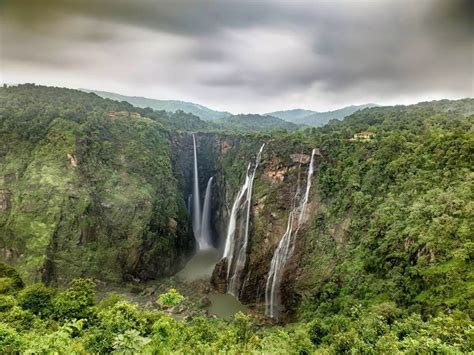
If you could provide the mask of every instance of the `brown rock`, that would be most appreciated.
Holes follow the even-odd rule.
[[[219,292],[221,293],[225,293],[227,289],[227,260],[228,259],[224,258],[217,263],[213,271],[211,279],[211,283],[214,288]]]
[[[300,154],[296,153],[290,155],[291,160],[296,163],[307,164],[310,162],[310,156],[305,154]]]
[[[6,190],[0,190],[0,212],[5,211],[6,211],[11,208],[11,194],[9,191],[9,190],[4,189]]]

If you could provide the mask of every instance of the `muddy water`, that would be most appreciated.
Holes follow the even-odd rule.
[[[219,260],[220,255],[216,249],[209,250],[203,250],[199,251],[190,259],[186,265],[176,276],[183,281],[187,283],[199,280],[210,280],[215,265]],[[229,294],[213,293],[206,295],[212,303],[207,308],[208,312],[220,318],[232,318],[234,314],[240,311],[244,313],[248,313],[248,309],[233,296]]]
[[[209,294],[208,297],[211,301],[211,305],[207,309],[209,313],[215,315],[220,318],[224,318],[228,319],[231,318],[238,312],[248,313],[248,309],[238,300],[233,296],[229,294],[222,294],[216,293],[214,294]]]
[[[176,276],[180,279],[186,282],[190,282],[198,280],[210,280],[213,270],[215,265],[219,259],[219,252],[215,249],[211,249],[207,250],[203,250],[199,251],[190,259],[186,265]]]

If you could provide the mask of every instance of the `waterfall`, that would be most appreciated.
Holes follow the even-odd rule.
[[[240,289],[241,274],[245,266],[246,261],[249,231],[249,225],[253,184],[257,169],[260,162],[264,144],[263,144],[258,152],[253,169],[251,169],[251,163],[249,163],[246,172],[245,180],[238,193],[234,201],[231,212],[229,222],[223,258],[227,258],[227,279],[228,281],[227,292],[237,297]]]
[[[200,235],[200,249],[208,249],[212,248],[211,235],[211,199],[213,176],[208,181],[205,193],[202,216]]]
[[[196,140],[194,134],[193,135],[194,162],[193,185],[193,189],[192,194],[193,200],[192,217],[192,221],[193,231],[197,244],[200,250],[202,245],[201,238],[201,221],[202,223],[201,214],[201,208],[199,186],[199,177],[198,170],[197,155]]]
[[[315,150],[313,149],[311,156],[310,164],[308,170],[305,194],[297,206],[296,202],[300,197],[300,190],[298,185],[294,199],[295,206],[292,207],[289,213],[286,231],[282,237],[276,249],[272,259],[266,283],[265,298],[265,306],[266,304],[265,314],[272,318],[278,317],[278,307],[280,303],[280,287],[283,274],[286,263],[291,257],[293,253],[295,244],[294,239],[298,232],[301,225],[307,221],[307,216],[306,212],[311,184],[314,168],[314,160]]]

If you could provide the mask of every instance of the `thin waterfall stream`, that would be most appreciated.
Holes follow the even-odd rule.
[[[201,240],[200,249],[208,249],[212,248],[211,231],[211,206],[212,192],[212,188],[213,176],[208,181],[206,189],[203,207],[201,224],[200,233],[200,242]]]
[[[198,245],[199,249],[202,249],[204,246],[201,240],[201,221],[202,223],[201,214],[201,207],[199,187],[199,177],[198,168],[197,151],[195,135],[193,133],[193,151],[194,159],[193,182],[193,187],[192,196],[193,200],[192,217],[192,223],[194,236]]]
[[[311,156],[310,164],[308,170],[306,188],[305,193],[299,204],[295,204],[300,197],[300,190],[298,186],[293,201],[294,205],[291,209],[289,213],[286,231],[282,237],[276,249],[272,259],[266,283],[265,298],[265,315],[272,318],[278,318],[278,308],[280,304],[280,288],[284,270],[286,263],[291,257],[293,253],[295,245],[295,238],[301,226],[306,222],[307,218],[306,212],[314,169],[314,160],[315,150],[313,149]]]
[[[263,144],[257,154],[253,169],[251,163],[248,164],[245,179],[234,201],[229,220],[226,241],[223,258],[227,258],[227,292],[238,298],[240,289],[242,272],[245,266],[247,254],[247,249],[249,237],[249,226],[253,183],[257,169],[260,163],[262,152],[265,145]]]

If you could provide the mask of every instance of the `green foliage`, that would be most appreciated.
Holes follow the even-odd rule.
[[[172,288],[170,288],[166,293],[159,295],[157,302],[160,306],[168,307],[172,307],[177,305],[184,301],[185,297],[179,293],[176,289]]]
[[[236,115],[219,119],[215,121],[215,124],[218,128],[226,130],[243,132],[248,131],[265,131],[280,130],[284,132],[296,130],[299,126],[293,123],[281,119],[277,117],[253,114],[239,114],[241,115]]]
[[[17,332],[7,324],[0,322],[0,350],[4,353],[13,353],[18,352],[21,348],[21,340]]]
[[[0,294],[6,294],[14,292],[24,287],[23,281],[17,271],[12,267],[4,263],[0,263]]]
[[[23,309],[28,310],[37,315],[42,316],[47,316],[51,314],[53,309],[52,299],[56,292],[52,289],[47,287],[40,283],[28,286],[19,292],[18,296],[19,304]]]
[[[88,318],[90,311],[90,307],[95,303],[95,285],[91,279],[75,279],[67,290],[60,293],[54,298],[53,303],[54,315],[59,320],[66,320]]]
[[[16,300],[13,296],[7,295],[0,295],[0,313],[3,312],[9,311],[11,309],[17,304]]]
[[[113,345],[114,351],[113,353],[122,354],[133,354],[142,350],[146,344],[148,344],[151,340],[148,338],[140,336],[139,332],[135,330],[128,330],[121,334],[117,335],[114,341]]]
[[[298,309],[302,319],[323,318],[335,313],[348,314],[353,304],[361,304],[365,308],[383,303],[385,308],[377,311],[392,313],[387,315],[391,322],[398,317],[401,309],[419,312],[426,316],[457,309],[467,312],[473,309],[468,304],[474,296],[471,285],[473,276],[472,261],[472,204],[473,196],[472,154],[474,147],[472,125],[473,99],[443,101],[406,106],[372,108],[357,112],[340,122],[334,122],[322,128],[306,132],[305,140],[310,144],[318,146],[325,156],[319,165],[317,198],[320,208],[306,237],[302,273],[301,293],[306,295]],[[375,133],[375,138],[367,143],[349,140],[362,129]]]
[[[133,277],[150,278],[170,273],[177,257],[190,246],[182,241],[187,218],[178,219],[178,206],[184,203],[178,191],[171,163],[171,130],[191,128],[193,121],[198,128],[202,122],[194,116],[181,113],[171,114],[136,108],[126,103],[103,99],[95,95],[73,90],[30,85],[0,87],[0,196],[6,195],[8,208],[0,214],[0,244],[11,252],[8,261],[15,265],[24,279],[30,281],[43,280],[51,285],[78,277],[91,277],[116,282]],[[9,280],[0,280],[0,288],[9,288]],[[170,219],[179,221],[177,228],[170,228]]]
[[[232,192],[241,184],[246,162],[253,157],[262,143],[266,142],[262,170],[270,165],[291,169],[290,153],[320,149],[314,187],[317,205],[311,225],[306,228],[295,288],[302,297],[297,307],[299,323],[283,326],[264,326],[252,317],[238,313],[232,322],[200,317],[185,322],[154,310],[145,310],[112,294],[96,306],[94,283],[86,279],[75,280],[67,290],[57,293],[39,283],[25,288],[20,274],[27,280],[43,280],[50,284],[84,275],[112,281],[155,278],[173,269],[187,222],[171,156],[175,131],[228,129],[204,123],[191,114],[158,112],[72,90],[25,85],[0,88],[0,194],[8,199],[8,208],[0,214],[0,243],[10,254],[20,273],[0,263],[0,352],[49,353],[223,353],[469,353],[473,348],[473,207],[473,100],[442,101],[405,107],[374,108],[356,112],[342,122],[334,121],[321,128],[288,133],[285,127],[265,133],[219,132],[222,144],[217,163]],[[262,198],[279,219],[287,205],[282,187],[257,177],[254,190],[255,202]],[[259,258],[269,215],[268,208],[252,221],[255,232],[250,241],[250,261]],[[229,119],[235,130],[273,129],[272,119],[258,121],[252,116]],[[184,297],[172,289],[156,301],[165,308],[180,304]],[[376,134],[370,142],[349,140],[363,129]]]

